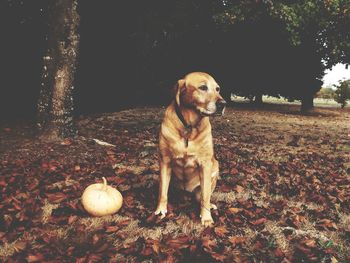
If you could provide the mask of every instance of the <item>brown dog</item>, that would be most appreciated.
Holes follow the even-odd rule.
[[[226,102],[219,94],[220,88],[216,82],[210,75],[200,72],[195,72],[187,75],[177,83],[175,100],[167,107],[165,114],[164,119],[161,125],[159,146],[160,148],[160,177],[158,205],[155,214],[161,214],[162,219],[166,214],[167,210],[168,190],[171,176],[174,175],[176,185],[187,191],[195,192],[198,199],[201,205],[200,213],[201,221],[204,226],[208,226],[212,225],[213,221],[210,210],[211,208],[216,209],[216,206],[210,203],[211,194],[215,187],[218,176],[219,168],[218,162],[214,156],[211,128],[208,116],[213,115],[220,107],[223,113]]]

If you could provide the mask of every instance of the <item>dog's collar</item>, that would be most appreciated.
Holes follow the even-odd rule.
[[[177,103],[175,103],[175,111],[177,116],[183,125],[185,129],[183,135],[185,139],[185,146],[188,147],[189,138],[191,135],[193,127],[185,121],[185,120]]]

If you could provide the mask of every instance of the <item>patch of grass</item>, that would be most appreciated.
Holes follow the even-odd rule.
[[[0,246],[0,262],[2,258],[5,262],[5,260],[13,255],[13,254],[18,253],[26,249],[28,245],[28,243],[31,243],[35,241],[35,235],[34,235],[30,232],[25,232],[21,237],[10,243],[6,243],[2,246]]]
[[[51,215],[53,210],[59,207],[59,204],[52,204],[46,199],[45,198],[44,205],[42,208],[42,220],[43,224],[46,224],[48,221]]]
[[[291,248],[289,242],[285,236],[283,232],[283,228],[280,226],[279,226],[278,222],[272,221],[267,221],[265,224],[265,230],[269,232],[275,238],[273,239],[274,245],[276,245],[286,254],[291,254]]]
[[[342,144],[344,145],[339,145],[337,148],[337,150],[342,151],[349,153],[350,151],[350,145]]]

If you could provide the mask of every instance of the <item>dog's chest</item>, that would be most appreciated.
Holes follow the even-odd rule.
[[[195,155],[184,154],[186,155],[174,157],[172,164],[172,169],[173,173],[175,176],[174,181],[175,185],[176,185],[182,189],[192,192],[195,187],[195,186],[199,184],[199,166],[200,168],[198,157]]]
[[[182,168],[186,169],[187,168],[197,168],[199,165],[198,159],[195,155],[191,154],[184,153],[186,154],[182,155],[176,156],[175,157],[173,160],[174,165],[175,165]]]

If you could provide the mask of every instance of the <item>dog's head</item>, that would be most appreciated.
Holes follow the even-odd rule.
[[[226,103],[220,94],[220,88],[216,81],[209,74],[201,72],[195,72],[187,74],[183,79],[180,79],[175,87],[176,91],[175,99],[177,104],[182,107],[186,107],[194,109],[199,112],[203,116],[209,116],[214,114],[217,112],[223,115]]]

